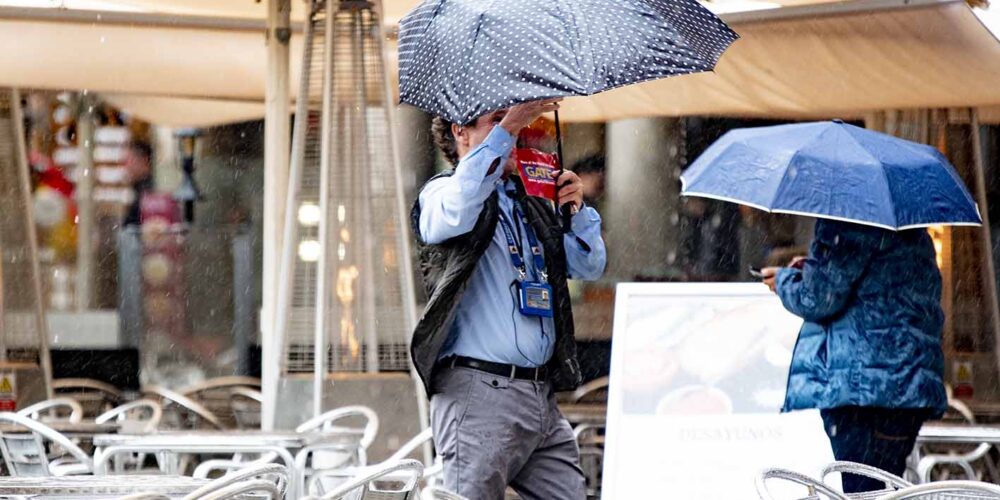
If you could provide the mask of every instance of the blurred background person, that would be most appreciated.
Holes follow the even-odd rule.
[[[604,196],[605,190],[605,157],[602,155],[593,155],[584,158],[576,162],[570,170],[576,173],[583,183],[584,197],[584,201],[586,205],[598,208],[600,203]]]
[[[143,195],[153,189],[152,160],[152,147],[148,142],[141,140],[133,140],[130,144],[126,154],[125,165],[128,181],[131,185],[133,197],[127,209],[123,225],[138,225],[142,223],[141,212],[141,203]]]

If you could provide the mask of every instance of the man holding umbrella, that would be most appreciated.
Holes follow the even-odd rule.
[[[425,186],[414,209],[412,224],[417,234],[421,268],[430,300],[410,342],[413,362],[430,395],[435,443],[444,460],[446,485],[472,499],[501,499],[508,483],[527,499],[583,499],[584,483],[573,433],[556,407],[552,391],[573,389],[582,381],[576,357],[567,278],[594,279],[602,274],[606,260],[597,211],[583,206],[580,180],[574,173],[559,171],[553,201],[526,195],[510,157],[517,133],[544,112],[554,111],[560,165],[562,159],[557,98],[589,95],[640,82],[712,70],[724,52],[739,36],[695,0],[654,0],[553,2],[546,0],[483,2],[479,0],[426,0],[401,20],[399,34],[400,100],[440,117],[435,123],[436,142],[456,168]]]
[[[501,499],[509,484],[525,499],[582,499],[585,495],[584,477],[578,465],[579,455],[573,431],[557,407],[553,391],[575,389],[581,377],[576,357],[567,278],[598,279],[604,271],[606,257],[599,214],[582,203],[582,184],[576,174],[566,171],[557,179],[559,204],[572,207],[572,229],[566,233],[550,201],[526,195],[511,154],[518,132],[543,113],[559,108],[556,100],[529,102],[484,115],[463,126],[437,118],[434,125],[435,141],[455,169],[431,180],[422,190],[413,211],[412,223],[418,236],[420,263],[430,300],[413,337],[413,358],[431,396],[431,416],[436,448],[443,459],[446,487],[472,499]]]

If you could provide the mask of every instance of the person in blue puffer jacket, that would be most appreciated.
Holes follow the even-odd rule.
[[[896,232],[857,224],[823,219],[818,221],[808,257],[791,267],[762,269],[765,283],[778,295],[787,310],[804,319],[794,351],[788,382],[784,411],[819,408],[836,458],[862,463],[901,475],[923,421],[941,416],[948,405],[943,380],[944,362],[941,341],[943,314],[940,304],[942,282],[932,241],[925,230],[913,229]],[[844,476],[844,492],[868,491],[884,487],[881,483],[856,476]]]

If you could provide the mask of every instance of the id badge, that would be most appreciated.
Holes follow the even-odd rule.
[[[549,284],[540,282],[524,282],[520,284],[520,299],[519,304],[521,313],[528,316],[549,317],[553,317],[553,305],[552,288]]]

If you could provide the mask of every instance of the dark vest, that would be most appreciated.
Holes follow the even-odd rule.
[[[432,394],[432,375],[442,346],[452,328],[457,309],[476,266],[490,245],[496,230],[499,208],[498,195],[495,191],[486,201],[475,226],[470,232],[436,245],[425,244],[420,235],[419,225],[420,213],[419,196],[411,212],[411,226],[416,236],[419,265],[428,299],[427,304],[413,334],[411,345],[411,355],[413,363],[424,384],[428,394]],[[583,381],[577,359],[571,301],[567,285],[567,266],[561,221],[548,200],[527,196],[520,183],[516,181],[517,193],[515,197],[543,247],[550,284],[553,288],[554,306],[555,342],[553,356],[547,365],[551,382],[557,391],[574,390]],[[432,179],[449,176],[453,172],[447,172]]]

